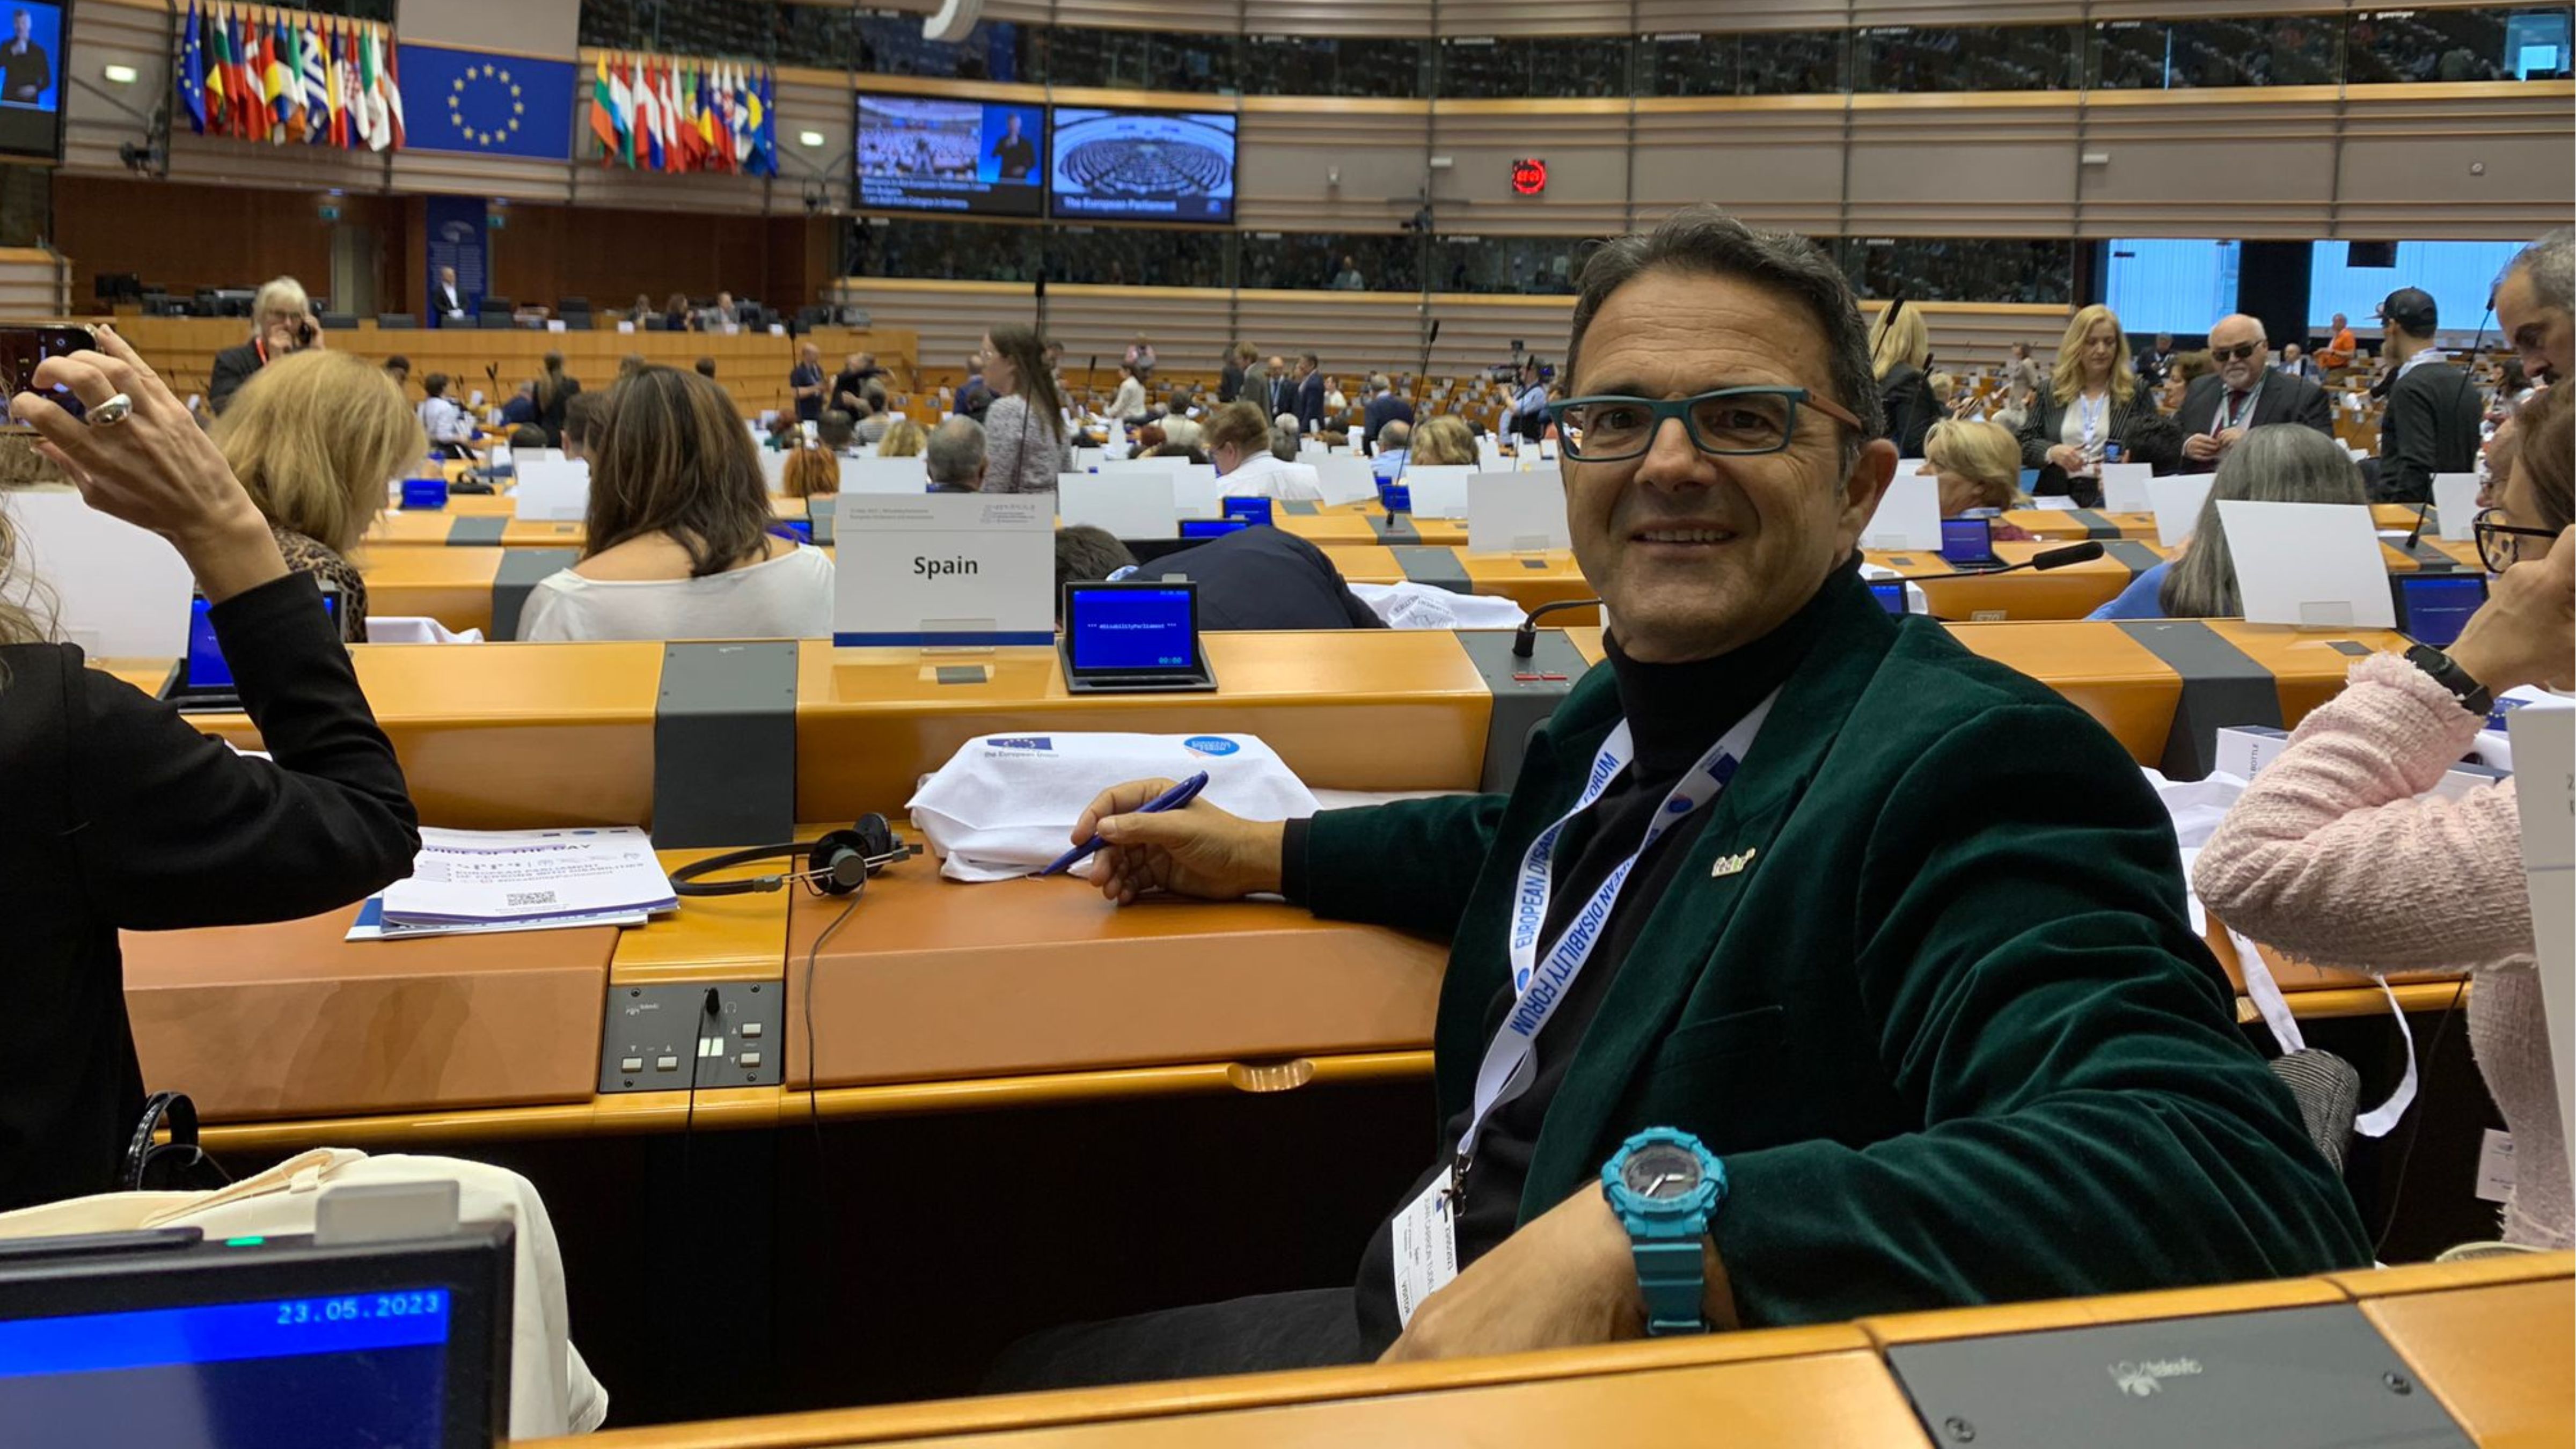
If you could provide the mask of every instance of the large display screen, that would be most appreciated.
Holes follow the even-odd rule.
[[[1049,170],[1052,215],[1060,219],[1082,219],[1229,223],[1235,214],[1236,118],[1232,114],[1118,111],[1057,106],[1052,113],[1054,132]]]
[[[2390,293],[2405,287],[2421,288],[2435,298],[2442,332],[2473,333],[2480,327],[2494,282],[2522,244],[2510,241],[2397,241],[2393,259],[2385,266],[2354,265],[2353,243],[2323,240],[2313,244],[2309,306],[2309,325],[2322,331],[2338,311],[2357,329],[2374,329],[2379,307]]]
[[[860,94],[856,101],[856,181],[860,207],[1031,217],[1043,214],[1046,110],[1040,106]]]
[[[0,0],[0,152],[58,159],[60,152],[60,107],[63,72],[63,8],[40,0]]]

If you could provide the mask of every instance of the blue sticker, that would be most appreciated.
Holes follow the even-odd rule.
[[[1239,752],[1239,743],[1221,737],[1211,736],[1192,737],[1184,742],[1184,747],[1194,752],[1210,756],[1224,756]]]

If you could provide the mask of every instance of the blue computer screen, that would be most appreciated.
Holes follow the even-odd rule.
[[[1068,630],[1073,666],[1078,671],[1143,671],[1191,668],[1197,662],[1191,591],[1185,588],[1151,589],[1077,589],[1068,604]]]
[[[292,1449],[349,1444],[439,1449],[451,1296],[445,1288],[426,1288],[120,1312],[0,1322],[0,1441],[69,1446],[152,1445],[156,1449]]]
[[[1240,517],[1228,517],[1217,519],[1188,519],[1180,521],[1180,537],[1187,539],[1202,539],[1220,537],[1251,526],[1251,520]]]
[[[1868,587],[1884,609],[1891,614],[1903,614],[1908,612],[1908,602],[1904,582],[1900,580],[1872,581]]]
[[[186,682],[191,689],[230,689],[235,682],[210,620],[210,604],[201,594],[192,599],[186,666]],[[336,623],[338,616],[338,596],[327,592],[324,596],[325,611]]]
[[[1266,525],[1274,523],[1273,500],[1263,496],[1225,496],[1221,502],[1222,513],[1229,519],[1240,519],[1249,523]]]
[[[1941,551],[1945,559],[1954,563],[1977,563],[1992,559],[1990,520],[1982,518],[1949,518],[1942,520],[1942,540]]]
[[[2404,632],[2419,642],[2439,648],[2454,643],[2470,617],[2486,601],[2486,581],[2474,575],[2408,578],[2400,583],[2405,618],[2400,621]]]

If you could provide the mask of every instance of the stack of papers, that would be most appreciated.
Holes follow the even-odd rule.
[[[424,828],[412,875],[364,904],[347,938],[354,941],[611,925],[642,925],[651,914],[676,910],[677,898],[645,832],[631,826],[487,832]]]

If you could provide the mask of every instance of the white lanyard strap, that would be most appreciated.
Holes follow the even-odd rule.
[[[2259,378],[2254,387],[2247,390],[2241,408],[2234,401],[2232,396],[2222,398],[2211,432],[2212,437],[2228,428],[2237,426],[2251,417],[2263,386],[2263,380]]]
[[[1482,1128],[1499,1106],[1525,1092],[1535,1076],[1534,1043],[1586,964],[1636,862],[1664,835],[1718,797],[1732,778],[1777,697],[1776,689],[1715,743],[1674,786],[1652,818],[1636,850],[1618,864],[1542,956],[1537,948],[1553,890],[1551,867],[1564,827],[1593,805],[1632,761],[1632,732],[1624,718],[1600,748],[1575,806],[1538,835],[1527,849],[1519,871],[1509,943],[1514,1004],[1479,1067],[1469,1124],[1458,1145],[1452,1184],[1461,1181]]]
[[[2227,933],[2237,956],[2246,994],[2265,1022],[2284,1056],[2305,1050],[2303,1035],[2282,991],[2254,941],[2232,929]],[[2365,1137],[2380,1138],[2394,1127],[2417,1096],[2418,1074],[2414,1043],[2401,1005],[2383,976],[2379,981],[2404,1044],[2406,1064],[2402,1077],[2385,1102],[2357,1117],[2353,1129]]]
[[[2097,440],[2108,404],[2108,393],[2098,400],[2079,395],[2078,403],[2082,437],[2081,449],[2088,455],[2095,454]]]

